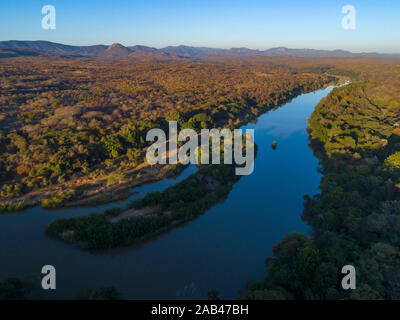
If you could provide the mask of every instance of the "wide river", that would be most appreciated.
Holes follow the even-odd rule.
[[[308,145],[307,120],[317,103],[332,90],[333,86],[300,96],[280,108],[259,116],[257,123],[242,127],[255,129],[255,140],[258,146],[258,153],[252,174],[241,178],[234,186],[228,198],[188,224],[176,228],[141,245],[105,252],[89,252],[47,237],[44,231],[46,226],[56,218],[77,216],[94,212],[101,213],[106,208],[116,206],[124,207],[131,199],[143,196],[147,191],[161,190],[180,181],[195,171],[195,167],[191,165],[176,179],[166,179],[157,183],[135,188],[136,193],[126,201],[95,207],[81,207],[58,211],[49,211],[37,206],[19,214],[0,215],[0,279],[11,277],[39,276],[39,284],[42,266],[48,264],[55,266],[57,273],[57,289],[51,292],[40,290],[36,293],[39,298],[75,299],[78,289],[113,285],[117,287],[125,299],[187,299],[206,298],[208,290],[217,289],[223,299],[237,298],[238,294],[249,282],[263,279],[265,274],[264,260],[272,254],[272,246],[294,231],[308,233],[310,228],[301,221],[304,194],[316,194],[321,176],[318,172],[318,162]],[[273,140],[278,142],[275,152],[271,147]]]

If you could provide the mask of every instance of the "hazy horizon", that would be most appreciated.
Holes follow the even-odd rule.
[[[309,48],[321,50],[335,50],[340,49],[353,52],[366,52],[395,53],[400,52],[400,43],[394,40],[400,37],[400,23],[398,16],[400,5],[397,1],[384,0],[379,2],[354,0],[349,3],[335,0],[328,2],[309,1],[305,3],[289,0],[279,2],[255,0],[250,0],[245,3],[240,1],[195,1],[188,3],[182,0],[172,0],[167,3],[159,0],[145,1],[89,1],[85,2],[56,0],[46,3],[35,0],[28,3],[18,0],[10,3],[0,3],[0,40],[36,41],[36,39],[78,46],[119,43],[125,46],[142,45],[158,48],[181,45],[226,49],[246,47],[252,49],[264,50],[277,47],[298,48]],[[45,30],[41,29],[42,6],[46,4],[51,4],[56,8],[57,26],[55,30]],[[352,30],[343,29],[340,22],[345,15],[341,12],[343,5],[352,4],[356,10],[356,28]]]
[[[21,39],[23,40],[15,39],[9,39],[5,40],[0,40],[0,42],[17,41],[27,42],[29,41],[34,42],[38,41],[48,42],[65,45],[72,46],[82,47],[95,46],[110,46],[114,44],[120,44],[126,47],[143,46],[159,50],[168,47],[178,47],[185,46],[183,47],[204,48],[220,50],[239,49],[243,48],[252,50],[265,51],[271,49],[282,48],[298,50],[303,50],[340,51],[347,51],[355,54],[362,53],[392,54],[400,54],[400,52],[383,52],[374,50],[370,51],[359,51],[349,50],[341,48],[328,49],[324,49],[316,47],[290,47],[282,45],[274,47],[263,49],[248,47],[241,47],[237,46],[231,47],[208,47],[204,46],[188,45],[182,43],[178,44],[161,47],[150,46],[139,43],[128,44],[124,44],[116,42],[112,43],[100,43],[84,44],[76,45],[68,43],[64,43],[55,41],[50,41],[41,39],[37,40],[31,40]]]

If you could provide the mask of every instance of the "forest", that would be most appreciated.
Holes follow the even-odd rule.
[[[302,217],[312,228],[312,236],[296,233],[287,236],[273,248],[274,257],[266,259],[266,276],[263,282],[252,283],[242,295],[241,299],[309,299],[313,300],[328,299],[400,299],[400,242],[398,233],[400,226],[400,60],[363,60],[350,64],[345,61],[333,63],[329,67],[331,72],[348,75],[352,80],[351,84],[336,88],[320,102],[309,119],[310,144],[315,154],[320,160],[323,177],[317,195],[304,197],[304,211]],[[351,264],[357,269],[357,290],[343,290],[341,286],[341,267]]]
[[[192,220],[228,195],[234,183],[239,180],[240,176],[235,175],[234,165],[219,165],[201,165],[198,171],[179,183],[160,192],[151,192],[142,198],[132,201],[125,210],[134,209],[140,209],[151,206],[156,209],[150,214],[129,217],[114,221],[109,217],[117,217],[122,213],[119,208],[108,209],[102,214],[93,214],[77,218],[61,219],[54,220],[45,230],[48,235],[77,245],[84,249],[106,249],[131,245],[137,242],[142,241],[156,234],[167,230],[173,226]]]
[[[252,60],[231,59],[210,61],[140,62],[134,63],[127,61],[104,61],[96,59],[50,59],[36,57],[26,58],[0,59],[0,212],[14,212],[40,203],[47,208],[55,208],[76,203],[83,198],[93,202],[105,202],[126,195],[126,191],[133,186],[161,178],[168,170],[147,165],[143,157],[147,146],[145,135],[150,128],[167,128],[167,121],[176,120],[181,128],[235,127],[252,120],[262,113],[283,103],[301,93],[317,89],[337,79],[331,75],[298,69],[294,61],[283,58]]]
[[[14,278],[8,278],[0,282],[0,301],[25,300],[29,300],[34,299],[35,295],[42,288],[38,288],[37,283],[37,279],[28,278],[24,279]],[[121,300],[122,296],[114,286],[109,286],[105,287],[100,287],[97,291],[90,288],[80,288],[76,294],[76,299],[81,300]]]
[[[400,279],[400,192],[400,63],[399,59],[343,58],[247,57],[243,58],[215,57],[199,61],[148,62],[104,61],[93,59],[60,59],[24,58],[2,59],[0,66],[0,212],[17,211],[38,203],[47,208],[57,208],[96,195],[96,201],[110,201],[107,192],[121,186],[129,188],[136,183],[144,183],[168,174],[178,174],[182,168],[175,166],[149,168],[143,157],[146,148],[145,135],[148,129],[156,127],[167,129],[168,120],[177,120],[180,128],[235,127],[256,119],[260,114],[279,106],[301,93],[308,92],[348,78],[352,83],[336,88],[317,105],[308,122],[310,146],[320,161],[322,177],[318,195],[305,195],[302,219],[312,227],[311,235],[296,233],[287,236],[273,248],[274,256],[266,259],[266,275],[263,281],[253,283],[240,295],[241,299],[399,299]],[[129,245],[194,218],[224,198],[237,180],[230,166],[203,166],[189,178],[162,192],[151,193],[131,203],[126,210],[112,209],[105,212],[71,219],[56,219],[46,230],[49,236],[73,243],[85,249],[105,249]],[[340,283],[342,266],[354,265],[357,271],[357,290],[343,290]],[[152,213],[118,220],[127,210],[142,210],[150,207],[155,209]],[[17,295],[22,288],[20,283],[12,281],[0,285],[17,289]]]

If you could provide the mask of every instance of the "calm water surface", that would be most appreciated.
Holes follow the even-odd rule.
[[[191,164],[177,179],[166,179],[157,183],[136,188],[137,192],[126,201],[97,207],[82,207],[58,211],[47,211],[39,206],[28,210],[24,214],[0,216],[0,279],[16,276],[22,278],[29,275],[39,275],[43,264],[55,265],[57,272],[57,290],[50,292],[39,292],[41,298],[74,298],[80,288],[97,288],[101,286],[115,285],[126,299],[183,299],[206,298],[208,290],[217,289],[223,299],[235,298],[248,282],[263,279],[265,272],[264,261],[272,252],[272,246],[288,234],[295,231],[308,233],[309,228],[301,219],[303,195],[316,193],[321,177],[317,170],[318,162],[308,145],[307,120],[317,103],[330,92],[333,87],[300,96],[284,106],[259,117],[257,123],[242,127],[255,129],[255,140],[259,148],[253,174],[243,177],[233,188],[227,199],[190,223],[174,229],[142,245],[106,252],[92,253],[47,237],[44,232],[46,225],[58,217],[73,217],[93,212],[100,213],[107,208],[115,206],[123,207],[134,198],[140,197],[150,191],[161,190],[184,179],[197,169]],[[278,143],[277,149],[272,151],[271,144],[275,139]]]

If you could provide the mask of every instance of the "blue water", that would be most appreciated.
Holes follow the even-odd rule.
[[[141,245],[105,252],[92,253],[47,237],[44,232],[46,226],[56,218],[77,216],[94,212],[101,213],[107,208],[115,206],[123,207],[131,200],[154,190],[161,190],[182,180],[195,171],[195,167],[191,165],[176,179],[166,179],[157,183],[135,188],[136,193],[126,201],[102,206],[73,208],[59,211],[46,211],[39,206],[28,210],[24,214],[0,216],[0,279],[16,276],[22,278],[29,275],[40,276],[41,267],[46,264],[55,265],[57,272],[57,289],[53,291],[40,291],[36,293],[41,298],[74,298],[80,288],[98,288],[102,286],[115,285],[126,299],[183,299],[206,298],[208,290],[217,289],[223,299],[235,298],[248,282],[263,279],[265,273],[264,260],[272,254],[272,246],[293,231],[309,233],[309,227],[301,221],[304,194],[316,194],[321,177],[317,170],[318,162],[308,145],[307,120],[317,103],[330,92],[333,87],[300,96],[284,106],[259,117],[257,123],[244,126],[255,130],[255,141],[259,147],[252,174],[241,179],[233,188],[227,199],[209,210],[197,219]],[[278,145],[275,151],[271,148],[272,141],[277,141]]]

